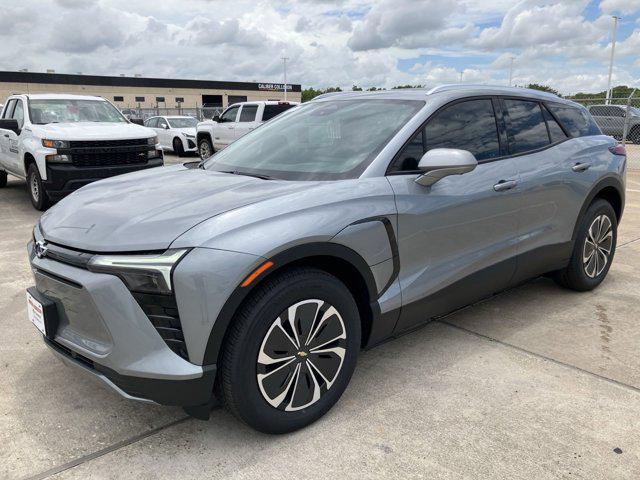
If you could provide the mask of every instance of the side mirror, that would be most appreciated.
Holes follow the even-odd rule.
[[[468,151],[459,149],[437,148],[426,152],[421,159],[418,165],[418,169],[424,173],[415,180],[416,183],[425,186],[429,186],[434,184],[441,179],[450,175],[459,175],[473,171],[477,165],[477,161],[474,155]]]
[[[128,120],[131,122],[131,123],[139,125],[144,126],[144,122],[142,118],[132,118]]]
[[[3,129],[12,131],[18,135],[20,134],[20,128],[18,123],[16,119],[0,119],[0,129]]]
[[[169,128],[170,127],[166,124],[163,124],[162,127],[163,129],[168,130]]]
[[[221,118],[219,113],[217,112],[213,114],[212,121],[216,122],[220,122],[220,118]]]

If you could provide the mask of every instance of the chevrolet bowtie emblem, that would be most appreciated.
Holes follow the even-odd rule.
[[[298,352],[298,356],[303,357],[305,357],[309,355],[305,352],[303,351],[299,351],[301,352]]]
[[[42,258],[45,257],[48,250],[48,248],[45,242],[41,241],[37,241],[34,246],[35,253],[38,258]]]

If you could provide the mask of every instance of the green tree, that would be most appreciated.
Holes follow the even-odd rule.
[[[556,90],[549,86],[533,83],[529,83],[525,88],[533,89],[542,91],[554,94],[560,96],[560,93]]]
[[[353,91],[362,91],[362,88],[356,85],[353,85],[352,90]]]
[[[317,90],[311,87],[303,90],[302,93],[302,102],[307,102],[320,95],[325,93],[340,92],[342,91],[340,87],[330,87],[324,90]]]

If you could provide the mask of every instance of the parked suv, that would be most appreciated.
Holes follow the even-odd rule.
[[[0,119],[0,188],[6,185],[8,173],[27,180],[28,191],[33,205],[39,210],[45,210],[49,205],[79,188],[94,181],[120,174],[163,165],[162,152],[156,148],[157,136],[152,130],[134,124],[125,118],[117,108],[101,97],[53,94],[12,95],[7,100]]]
[[[587,108],[604,134],[610,135],[619,140],[623,137],[625,125],[627,122],[627,139],[636,144],[640,144],[640,110],[634,107],[629,107],[630,116],[627,119],[627,107],[619,105],[592,105]]]
[[[399,90],[371,93],[348,93],[321,97],[269,122],[207,160],[111,178],[83,188],[43,214],[28,248],[36,284],[27,291],[31,319],[43,334],[46,344],[65,362],[97,378],[128,398],[181,406],[192,415],[207,419],[213,402],[221,401],[240,419],[263,432],[286,432],[305,426],[322,416],[338,401],[354,371],[359,351],[411,330],[425,322],[538,275],[551,273],[560,285],[578,291],[592,290],[604,280],[614,257],[618,227],[624,204],[626,158],[623,146],[601,133],[585,108],[552,95],[527,89],[478,86],[446,86],[430,90]]]
[[[197,143],[200,156],[203,159],[209,158],[215,152],[223,149],[230,144],[248,133],[267,121],[297,105],[297,103],[274,101],[258,101],[252,102],[236,103],[230,106],[219,115],[214,116],[212,120],[206,120],[197,124]]]
[[[173,150],[176,155],[180,157],[184,156],[188,152],[196,152],[197,148],[196,143],[196,128],[198,121],[196,118],[188,116],[158,116],[150,118],[144,122],[145,126],[154,130],[158,136],[160,148]]]

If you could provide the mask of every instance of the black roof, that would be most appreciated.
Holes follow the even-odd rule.
[[[199,89],[203,90],[208,89],[242,90],[257,91],[283,91],[284,87],[283,83],[261,82],[243,82],[200,80],[154,78],[136,77],[108,76],[51,73],[27,72],[15,72],[1,71],[0,76],[0,82],[76,85],[109,86],[118,87],[176,88]],[[301,84],[288,84],[287,91],[301,92]]]

